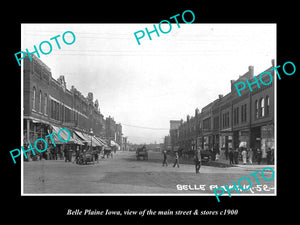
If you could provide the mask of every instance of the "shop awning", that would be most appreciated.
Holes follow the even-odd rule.
[[[98,141],[95,137],[88,134],[77,131],[74,131],[75,135],[77,135],[78,138],[81,139],[82,142],[88,144],[86,145],[91,145],[91,143],[93,147],[100,146],[102,146],[102,143]]]
[[[84,145],[84,141],[83,143],[82,141],[78,135],[74,132],[73,131],[73,136],[74,142],[75,144]]]
[[[103,145],[96,137],[92,136],[92,145],[95,146],[93,145],[98,146],[103,146]]]
[[[102,139],[99,137],[95,136],[95,138],[99,141],[97,142],[101,143],[101,146],[108,147],[107,143]]]
[[[85,136],[82,132],[78,131],[74,131],[74,134],[78,136],[76,137],[80,137],[78,138],[84,143],[89,143],[90,142],[90,138],[89,140],[88,137]]]
[[[85,133],[82,133],[82,134],[85,138],[87,141],[86,141],[89,146],[92,145],[93,147],[100,146],[98,142],[96,142],[94,138],[90,135]]]
[[[60,144],[75,143],[74,138],[73,140],[72,135],[70,138],[70,136],[66,130],[61,130],[62,128],[57,126],[51,125],[52,129],[53,129],[52,133],[55,132],[56,134],[57,135],[52,135],[52,137],[54,140],[56,144]],[[65,141],[68,140],[67,142],[63,142],[59,140],[58,135],[58,131],[59,133],[60,139]],[[71,133],[70,130],[69,132]]]
[[[111,146],[116,146],[119,151],[120,149],[120,145],[119,144],[112,140],[110,142]]]

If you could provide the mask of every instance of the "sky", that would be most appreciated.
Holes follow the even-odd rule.
[[[64,75],[68,90],[72,85],[86,97],[89,91],[93,93],[94,99],[98,99],[100,111],[105,117],[112,116],[116,122],[122,124],[123,134],[132,143],[161,143],[169,132],[170,120],[186,120],[187,115],[193,116],[196,108],[200,110],[205,106],[217,98],[219,94],[225,95],[230,92],[230,80],[236,80],[239,76],[247,72],[250,65],[254,66],[254,74],[256,75],[272,66],[271,60],[276,58],[276,24],[203,24],[197,23],[185,24],[181,21],[179,29],[173,22],[171,31],[166,34],[159,32],[159,38],[155,32],[151,34],[152,40],[146,36],[140,40],[141,46],[137,43],[134,33],[140,30],[153,30],[153,24],[132,23],[126,24],[21,24],[21,50],[34,50],[34,45],[38,46],[43,41],[49,41],[52,45],[52,52],[47,55],[40,54],[40,58],[51,70],[53,78],[57,79],[60,75]],[[72,31],[75,35],[76,39],[73,44],[67,45],[62,41],[61,36],[65,31]],[[60,34],[58,40],[62,49],[57,48],[55,41],[49,39]],[[167,24],[163,24],[162,28],[165,32],[169,28]],[[65,35],[67,41],[73,40],[70,35]],[[47,45],[43,44],[43,50],[47,52]]]

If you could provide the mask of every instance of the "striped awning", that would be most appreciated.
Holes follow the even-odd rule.
[[[75,131],[74,129],[74,134],[78,136],[76,137],[80,137],[78,138],[84,143],[89,143],[90,141],[90,139],[87,139],[89,138],[84,135],[83,134],[83,133],[79,131]]]
[[[75,143],[74,139],[69,134],[66,130],[60,130],[64,128],[62,128],[57,126],[51,125],[52,129],[52,133],[55,132],[55,135],[52,135],[52,137],[54,140],[56,144],[60,144]],[[59,133],[60,140],[58,137],[58,131]],[[69,131],[71,135],[71,131],[69,129]],[[61,141],[62,140],[64,141]]]
[[[102,143],[98,141],[95,137],[85,133],[83,133],[79,131],[74,131],[75,135],[77,135],[82,142],[87,144],[88,145],[92,145],[94,147],[98,146],[102,146]]]
[[[99,141],[97,142],[101,143],[101,146],[106,147],[108,147],[107,143],[104,141],[106,140],[104,140],[99,137],[95,136],[95,138]]]
[[[73,131],[73,136],[74,142],[75,144],[84,145],[84,143],[80,137],[74,132]]]

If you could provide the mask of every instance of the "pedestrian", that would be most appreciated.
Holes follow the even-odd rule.
[[[225,154],[226,160],[228,160],[229,154],[227,147],[225,150]]]
[[[229,155],[230,165],[232,165],[234,164],[234,153],[232,148],[230,148],[229,150],[228,157]]]
[[[37,145],[38,149],[44,149],[43,144],[42,143],[38,143]],[[38,153],[39,159],[40,160],[42,160],[43,153],[38,152],[40,153]]]
[[[268,147],[266,152],[267,156],[267,164],[270,165],[271,163],[271,149],[272,148]]]
[[[201,151],[200,149],[196,149],[195,154],[195,166],[196,174],[199,173],[201,166]]]
[[[163,150],[163,162],[162,166],[166,166],[164,165],[168,166],[167,157],[167,151],[165,150]]]
[[[179,167],[179,156],[177,150],[175,153],[175,161],[173,166],[174,168],[177,164],[178,169]]]
[[[54,147],[53,148],[53,159],[56,160],[57,160],[58,148],[58,146]]]
[[[262,157],[262,152],[258,147],[257,149],[256,157],[257,159],[257,163],[260,165]]]
[[[67,162],[67,147],[63,145],[62,147],[63,149],[64,154],[65,162]]]
[[[72,162],[72,151],[73,153],[71,146],[68,146],[68,154],[67,152],[68,156],[68,161],[71,162]]]
[[[271,160],[270,164],[274,165],[274,148],[272,148],[271,151]]]
[[[215,145],[216,151],[216,159],[214,160],[218,161],[220,157],[220,149],[216,146]]]
[[[234,163],[237,164],[238,164],[239,151],[237,147],[233,154],[234,159]]]
[[[78,164],[79,160],[80,154],[79,146],[77,146],[75,152],[75,158],[73,162],[74,163]]]
[[[247,161],[247,153],[246,148],[243,148],[242,152],[242,156],[243,164],[246,165]]]
[[[99,162],[99,152],[98,148],[95,152],[95,160],[98,164]]]
[[[252,165],[253,161],[252,163],[253,156],[253,152],[252,148],[249,148],[248,155],[249,164]]]

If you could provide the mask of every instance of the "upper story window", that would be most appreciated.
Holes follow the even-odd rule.
[[[264,98],[261,98],[259,101],[259,117],[264,117],[265,115],[265,102]]]
[[[40,90],[39,95],[39,112],[42,112],[42,93]]]
[[[44,99],[44,114],[47,115],[48,99],[47,94],[45,94]]]
[[[263,97],[258,100],[255,101],[255,117],[256,119],[264,117],[269,115],[270,111],[270,100],[269,96],[266,96],[266,98]]]
[[[228,128],[229,126],[229,112],[225,112],[227,113],[223,113],[222,118],[222,127],[224,128]]]
[[[35,110],[36,110],[36,89],[37,88],[33,87],[32,102],[32,109]]]
[[[241,122],[246,122],[247,120],[247,104],[245,104],[241,106]]]
[[[255,103],[255,118],[257,119],[259,116],[259,112],[258,114],[259,110],[258,100],[256,100]]]
[[[266,99],[266,111],[265,115],[268,116],[270,112],[270,98],[267,94]]]

